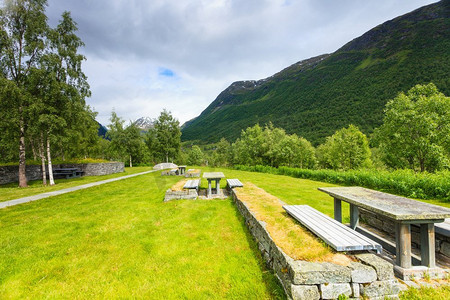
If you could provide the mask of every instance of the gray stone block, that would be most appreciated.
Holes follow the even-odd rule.
[[[376,270],[377,275],[377,279],[382,281],[385,280],[389,280],[393,278],[394,278],[394,276],[393,265],[387,262],[383,259],[379,257],[374,254],[366,253],[362,253],[364,254],[358,254],[354,256],[363,263],[372,267]]]
[[[444,255],[448,257],[450,257],[450,243],[445,241],[443,241],[440,246],[440,253],[442,253]]]
[[[380,281],[376,281],[371,283],[364,284],[360,284],[360,290],[361,294],[365,297],[373,298],[391,296],[397,296],[401,290],[400,285],[397,280],[393,279],[393,280]]]
[[[322,299],[337,299],[340,295],[351,296],[352,294],[352,289],[349,283],[329,283],[327,284],[320,284],[320,288],[321,296]]]
[[[320,299],[320,295],[318,287],[315,285],[291,285],[291,291],[292,299],[295,300],[311,300]]]
[[[352,293],[351,297],[352,296],[354,298],[359,298],[360,296],[360,287],[358,283],[351,283]]]
[[[377,280],[377,274],[374,268],[370,266],[359,263],[353,262],[348,266],[351,270],[351,274],[352,282],[355,283],[367,283],[372,282]]]
[[[290,265],[290,273],[294,284],[311,284],[332,283],[336,283],[351,282],[351,271],[349,268],[334,264],[330,263],[316,263],[301,261],[296,261]]]

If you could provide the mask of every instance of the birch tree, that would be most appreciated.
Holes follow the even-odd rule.
[[[2,98],[1,102],[7,102],[12,115],[12,119],[18,124],[18,129],[17,139],[19,151],[19,187],[27,187],[26,170],[26,159],[25,138],[28,125],[26,118],[31,99],[24,89],[27,78],[30,74],[32,68],[36,66],[40,58],[45,46],[45,35],[47,31],[47,19],[45,12],[46,0],[5,0],[0,10],[0,67],[3,77],[12,82],[15,86],[15,93],[11,94],[9,99]]]

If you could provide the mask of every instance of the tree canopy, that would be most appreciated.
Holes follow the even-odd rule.
[[[380,147],[383,159],[387,165],[393,168],[408,168],[420,171],[433,171],[450,167],[449,161],[450,157],[450,98],[439,92],[437,88],[433,83],[425,85],[417,85],[412,88],[406,93],[401,93],[386,104],[385,115],[382,126],[377,129],[374,136]]]

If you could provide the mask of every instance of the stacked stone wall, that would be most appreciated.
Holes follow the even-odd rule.
[[[354,298],[376,299],[397,298],[400,291],[400,285],[394,277],[393,266],[373,253],[363,253],[355,255],[356,261],[347,266],[342,266],[330,263],[318,263],[295,260],[290,257],[280,248],[275,243],[266,229],[266,224],[258,220],[245,204],[232,192],[233,199],[239,211],[242,215],[252,235],[257,242],[260,251],[268,267],[273,270],[280,281],[289,299],[335,299],[342,295]]]
[[[77,168],[84,172],[83,176],[93,176],[113,174],[115,173],[124,172],[124,163],[120,162],[113,162],[109,163],[98,163],[76,164],[59,164],[53,165],[53,169],[64,168]],[[0,166],[0,184],[5,184],[13,182],[18,182],[18,166],[16,165],[14,166]],[[40,165],[27,165],[26,170],[27,180],[29,181],[42,179],[42,170]]]
[[[361,221],[387,234],[393,238],[395,235],[395,222],[392,220],[382,216],[370,212],[360,208],[360,217]],[[446,257],[450,260],[450,237],[440,234],[437,231],[435,234],[435,250],[438,255],[442,255]],[[415,225],[411,225],[411,243],[413,248],[420,248],[420,230],[419,226]]]

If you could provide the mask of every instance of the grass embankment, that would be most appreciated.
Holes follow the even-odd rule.
[[[231,201],[222,200],[175,201],[163,203],[164,192],[177,181],[179,177],[162,176],[157,172],[128,179],[0,210],[0,258],[0,299],[75,298],[215,299],[229,298],[238,299],[264,299],[283,298],[283,292],[275,277],[265,270],[257,248]]]
[[[27,188],[19,188],[17,183],[11,183],[3,185],[0,185],[0,202],[2,202],[15,199],[34,195],[63,189],[76,186],[85,184],[104,180],[133,174],[152,170],[152,167],[137,167],[129,168],[125,168],[125,172],[99,176],[85,176],[77,178],[67,179],[56,179],[55,181],[56,185],[52,186],[42,186],[42,180],[30,181]]]

